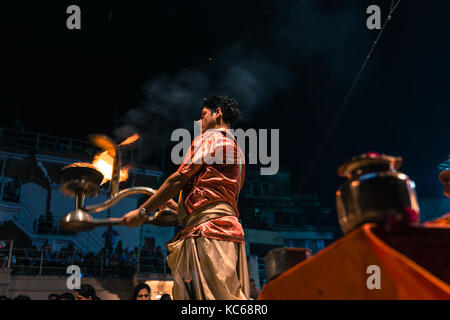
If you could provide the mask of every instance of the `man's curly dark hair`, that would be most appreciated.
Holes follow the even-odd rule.
[[[228,124],[232,127],[236,124],[237,120],[242,118],[241,116],[241,112],[238,107],[238,104],[236,100],[227,96],[214,96],[209,98],[205,98],[203,102],[203,106],[209,109],[213,112],[215,112],[217,108],[221,108],[223,116],[223,121]]]

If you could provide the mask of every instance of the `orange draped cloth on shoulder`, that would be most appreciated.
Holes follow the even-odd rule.
[[[450,299],[450,285],[434,275],[421,266],[380,239],[375,233],[376,224],[365,224],[310,258],[293,267],[265,285],[258,299],[263,300],[275,300],[328,299],[332,300],[351,299],[357,300],[362,299]],[[374,272],[367,272],[367,268],[372,265],[380,266],[381,289],[368,289],[367,282]]]

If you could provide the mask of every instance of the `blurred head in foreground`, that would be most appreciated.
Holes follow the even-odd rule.
[[[91,285],[87,284],[83,284],[80,288],[75,290],[75,296],[76,300],[98,300],[97,296],[96,295],[96,291]]]
[[[150,300],[151,290],[149,286],[147,284],[143,283],[139,283],[139,284],[135,286],[132,297],[132,300]]]

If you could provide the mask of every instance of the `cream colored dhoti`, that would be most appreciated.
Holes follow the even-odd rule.
[[[218,240],[199,235],[201,236],[189,237],[166,244],[169,252],[167,261],[172,273],[174,281],[173,296],[175,300],[186,300],[190,299],[197,300],[245,300],[249,299],[249,279],[245,248],[245,243],[232,241]],[[223,213],[223,210],[227,210],[229,215],[235,215],[231,207],[222,203],[206,208],[201,215],[195,215],[200,218],[197,222],[210,215],[219,212]],[[198,225],[195,221],[190,220],[187,225]]]

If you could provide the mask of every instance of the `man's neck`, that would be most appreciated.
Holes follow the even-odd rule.
[[[231,129],[229,125],[224,123],[220,123],[222,124],[216,124],[215,129],[225,129],[229,130]]]

